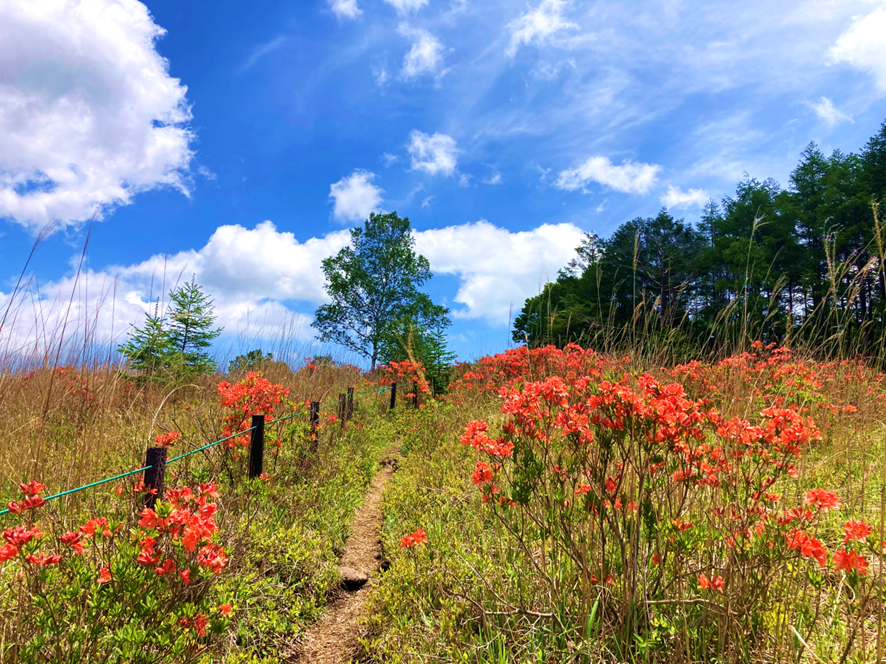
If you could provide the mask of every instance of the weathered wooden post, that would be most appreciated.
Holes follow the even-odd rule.
[[[316,455],[318,446],[318,439],[319,417],[320,403],[315,401],[310,401],[310,427],[311,433],[310,452],[311,456]]]
[[[254,414],[252,417],[252,427],[250,441],[249,478],[252,479],[259,477],[263,471],[264,431],[265,418],[263,414]]]
[[[320,403],[316,401],[312,401],[310,404],[310,422],[311,432],[312,436],[316,439],[319,425],[319,417]]]
[[[354,387],[347,387],[347,399],[346,418],[349,420],[353,418],[354,410],[354,397],[355,391]]]
[[[390,410],[394,410],[396,405],[397,382],[393,382],[391,388]]]
[[[149,447],[146,452],[145,467],[143,482],[146,493],[144,499],[144,506],[152,509],[155,507],[157,500],[162,500],[165,481],[165,471],[167,455],[167,448],[163,447]]]
[[[347,410],[346,395],[340,392],[339,396],[338,407],[338,412],[339,422],[342,426],[347,418]]]
[[[418,385],[417,381],[414,381],[413,390],[413,398],[412,400],[413,404],[413,408],[418,408],[419,404],[419,398]]]

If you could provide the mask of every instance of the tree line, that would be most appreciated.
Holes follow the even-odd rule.
[[[886,122],[857,154],[836,150],[827,157],[813,141],[802,152],[785,188],[770,177],[762,181],[745,174],[732,195],[707,203],[697,224],[688,223],[661,209],[655,217],[639,217],[622,224],[606,240],[588,232],[574,258],[538,295],[527,300],[513,326],[513,340],[532,345],[594,344],[617,338],[659,344],[663,338],[696,349],[702,344],[718,350],[751,338],[782,342],[786,340],[846,351],[881,354],[886,326],[886,269],[883,232],[876,204],[886,195]]]

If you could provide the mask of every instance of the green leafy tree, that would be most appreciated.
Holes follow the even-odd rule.
[[[212,300],[207,297],[193,279],[169,294],[173,304],[168,314],[168,336],[173,355],[171,359],[186,373],[212,373],[215,369],[215,362],[209,355],[208,350],[213,342],[222,332],[222,328],[214,328],[215,318]]]
[[[397,324],[409,319],[425,318],[425,312],[441,320],[449,312],[445,308],[429,309],[430,300],[419,290],[432,276],[427,258],[416,254],[408,218],[400,218],[396,212],[382,215],[373,213],[363,226],[351,230],[351,243],[337,254],[322,261],[326,291],[332,301],[319,307],[312,324],[318,331],[319,341],[337,343],[366,358],[374,369],[386,347],[390,347],[392,334]]]
[[[228,374],[233,375],[243,374],[249,371],[253,371],[261,368],[274,362],[272,353],[264,354],[261,349],[255,349],[247,352],[245,355],[239,355],[229,363]]]

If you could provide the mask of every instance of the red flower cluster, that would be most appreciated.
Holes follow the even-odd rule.
[[[716,590],[722,594],[725,583],[724,579],[719,576],[713,576],[709,579],[704,573],[698,577],[698,584],[700,589],[705,590],[711,589]]]
[[[410,548],[422,543],[427,540],[426,534],[424,528],[420,528],[413,533],[406,535],[401,539],[400,546],[402,548]]]
[[[214,515],[217,509],[217,504],[209,502],[209,498],[218,497],[217,487],[213,484],[201,484],[196,496],[188,487],[167,492],[167,502],[159,504],[156,509],[144,508],[139,526],[147,530],[153,531],[159,536],[168,536],[173,541],[180,541],[185,551],[192,554],[202,544],[197,556],[199,564],[217,574],[224,568],[227,562],[227,555],[210,540],[217,530]],[[152,536],[146,536],[141,543],[142,549],[137,561],[143,565],[157,566],[161,557],[155,549],[158,540]],[[165,575],[175,570],[175,565],[170,559],[154,569],[158,574]]]
[[[245,379],[233,384],[223,380],[218,386],[219,403],[224,407],[234,411],[224,418],[225,425],[223,431],[224,436],[230,436],[249,428],[251,415],[264,413],[266,421],[270,419],[276,408],[289,393],[288,388],[273,383],[250,370]],[[249,437],[244,435],[232,438],[223,444],[231,450],[238,445],[249,446]]]
[[[827,551],[821,541],[801,530],[794,530],[786,535],[787,545],[790,550],[799,550],[803,557],[814,558],[818,563],[822,567],[826,566],[827,556]]]
[[[155,437],[155,442],[157,446],[164,447],[170,447],[177,441],[181,439],[181,434],[177,431],[174,430],[164,434],[160,434]]]
[[[844,534],[845,532],[844,544],[854,540],[863,541],[871,534],[872,530],[870,526],[863,522],[851,520],[844,524]]]
[[[18,502],[10,502],[8,505],[8,510],[13,513],[19,513],[41,507],[46,501],[37,494],[45,490],[45,485],[36,481],[32,481],[27,484],[23,483],[19,485],[21,490],[25,497]]]
[[[431,389],[425,377],[424,367],[421,362],[413,362],[409,360],[405,360],[401,362],[390,362],[384,366],[385,375],[381,379],[381,385],[390,385],[396,382],[402,385],[405,383],[414,383],[418,388],[419,392],[424,393],[430,393]],[[403,395],[407,398],[414,396],[413,392]]]
[[[840,501],[835,493],[819,488],[808,492],[804,501],[804,504],[813,506],[822,512],[826,512],[830,509],[836,509],[840,507]]]
[[[25,545],[29,544],[32,540],[39,539],[44,533],[35,526],[29,529],[22,525],[14,528],[7,528],[3,534],[3,539],[7,542],[4,546],[0,548],[0,562],[4,562],[13,558],[20,552]]]
[[[834,562],[836,570],[842,570],[851,573],[857,573],[862,576],[866,575],[869,564],[863,555],[851,550],[847,551],[844,547],[834,554]]]
[[[193,629],[197,636],[202,637],[206,635],[206,628],[208,624],[208,618],[203,614],[197,614],[193,619],[186,617],[188,616],[184,616],[177,622],[180,627]]]

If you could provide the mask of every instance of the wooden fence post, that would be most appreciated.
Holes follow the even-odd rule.
[[[419,404],[419,400],[418,385],[417,381],[414,381],[413,390],[413,408],[418,408]]]
[[[343,425],[347,417],[347,410],[346,395],[342,393],[339,394],[338,411],[339,423]]]
[[[265,416],[263,414],[257,415],[255,413],[252,417],[252,426],[250,442],[249,477],[251,479],[259,477],[263,471],[264,433]]]
[[[393,382],[391,388],[390,410],[394,410],[396,405],[397,382]]]
[[[144,499],[144,506],[153,509],[157,501],[162,499],[165,481],[165,471],[167,455],[167,448],[163,447],[149,447],[146,452],[145,467],[143,482],[146,492]]]
[[[312,401],[310,404],[310,421],[311,433],[314,439],[316,440],[318,434],[320,402],[316,401]]]
[[[309,453],[313,456],[317,454],[319,432],[318,434],[319,422],[319,414],[320,402],[310,401],[310,420],[311,440],[309,449]]]
[[[353,418],[354,410],[354,396],[355,392],[354,387],[347,387],[347,399],[346,418],[349,420]]]

